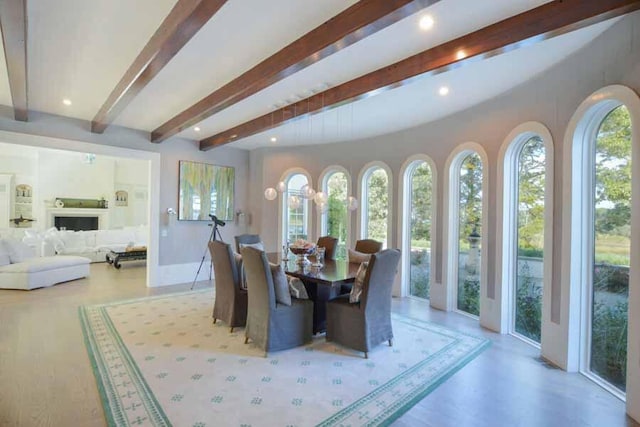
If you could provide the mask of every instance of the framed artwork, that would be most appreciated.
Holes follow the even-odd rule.
[[[179,161],[179,205],[178,220],[193,220],[210,221],[210,215],[215,215],[219,220],[231,221],[234,217],[234,190],[235,172],[233,167],[219,166],[189,161]]]

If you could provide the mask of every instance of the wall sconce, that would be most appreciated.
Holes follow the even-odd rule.
[[[166,211],[169,216],[173,216],[177,215],[177,213],[174,208],[169,207],[168,209],[167,207],[167,211]]]

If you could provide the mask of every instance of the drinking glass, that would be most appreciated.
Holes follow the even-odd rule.
[[[323,265],[324,263],[325,250],[327,250],[323,247],[316,247],[315,256],[315,261],[314,266],[318,266],[319,267]]]

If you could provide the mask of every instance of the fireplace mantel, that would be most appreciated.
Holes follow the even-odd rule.
[[[55,227],[55,217],[59,216],[76,217],[98,217],[98,229],[109,229],[109,209],[78,208],[47,208],[47,228]]]

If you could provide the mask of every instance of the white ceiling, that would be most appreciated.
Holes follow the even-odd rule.
[[[135,9],[130,0],[28,0],[28,61],[29,109],[90,121],[134,59],[175,4],[177,0],[135,0]],[[352,0],[229,0],[117,118],[115,124],[140,130],[151,131],[213,91],[356,2]],[[278,134],[278,145],[316,144],[379,135],[431,121],[491,98],[527,80],[558,62],[600,34],[612,20],[535,45],[471,64],[451,71],[418,79],[410,84],[274,130],[237,141],[232,146],[248,149],[270,145],[270,135]],[[277,107],[301,99],[328,86],[334,86],[442,43],[543,4],[546,0],[442,0],[436,4],[322,60],[198,124],[202,132],[186,129],[179,136],[192,139],[201,139],[272,111]],[[4,58],[0,56],[0,104],[10,105],[10,95]],[[434,28],[426,33],[418,29],[418,20],[428,12],[435,20]],[[437,89],[446,83],[452,90],[447,98],[437,96]],[[64,97],[73,100],[71,107],[61,104]]]

